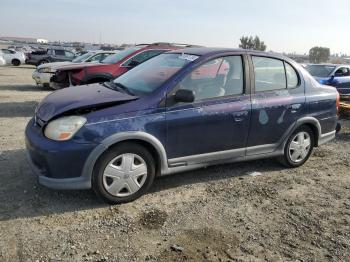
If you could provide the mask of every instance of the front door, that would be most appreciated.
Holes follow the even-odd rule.
[[[172,95],[179,89],[186,89],[194,91],[196,100],[192,103],[180,103],[167,106],[166,118],[167,124],[167,138],[166,149],[169,162],[169,166],[174,165],[185,164],[189,165],[204,162],[208,162],[222,159],[239,157],[244,156],[246,142],[249,126],[251,104],[250,101],[250,95],[244,94],[244,79],[243,60],[241,55],[215,58],[198,67],[189,73],[174,89],[169,92],[168,96]]]

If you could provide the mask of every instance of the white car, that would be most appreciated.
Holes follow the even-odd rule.
[[[6,64],[11,64],[15,66],[18,66],[24,63],[25,63],[26,56],[25,55],[23,52],[20,52],[8,49],[0,49],[0,53],[5,60],[6,62]]]
[[[2,66],[6,65],[6,62],[1,53],[0,56],[0,66]]]
[[[89,52],[84,54],[76,58],[71,62],[60,62],[46,63],[38,66],[36,70],[33,72],[32,77],[36,83],[38,85],[42,85],[46,87],[51,87],[50,84],[50,79],[55,73],[57,69],[58,68],[62,66],[67,65],[74,63],[80,63],[85,62],[98,63],[100,62],[110,55],[117,53],[119,51],[91,51]]]

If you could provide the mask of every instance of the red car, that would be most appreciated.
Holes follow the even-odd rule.
[[[52,84],[51,86],[56,89],[64,88],[73,85],[80,85],[103,82],[109,81],[121,75],[136,66],[147,60],[164,52],[177,49],[184,48],[184,46],[174,45],[176,44],[160,43],[154,43],[156,44],[144,45],[138,45],[121,51],[108,57],[99,64],[93,63],[85,63],[63,66],[58,68],[55,75],[51,79]]]

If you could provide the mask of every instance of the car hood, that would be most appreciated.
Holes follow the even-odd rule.
[[[92,62],[88,62],[84,63],[69,63],[71,64],[56,67],[56,69],[62,71],[69,70],[80,69],[93,66],[101,65],[100,63]]]
[[[51,93],[40,102],[36,111],[36,116],[46,123],[49,120],[65,113],[77,110],[87,110],[110,106],[123,103],[137,99],[137,96],[133,96],[110,89],[100,84],[93,84],[89,85],[72,87],[67,88]]]
[[[58,67],[72,64],[72,62],[54,62],[52,63],[46,63],[38,66],[37,69],[48,68],[48,67],[53,69],[54,68]]]

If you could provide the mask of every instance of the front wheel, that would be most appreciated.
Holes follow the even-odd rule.
[[[15,59],[12,60],[12,65],[15,66],[20,66],[21,62],[19,61],[21,60]]]
[[[285,146],[284,152],[284,156],[280,157],[279,160],[281,163],[288,167],[298,167],[304,164],[308,160],[312,153],[314,145],[314,133],[308,126],[304,126],[299,128],[295,131],[293,133],[289,138]]]
[[[139,145],[131,143],[123,143],[110,149],[100,157],[95,166],[92,179],[92,185],[94,192],[106,202],[112,204],[126,203],[134,200],[142,196],[149,188],[152,184],[155,176],[155,166],[153,158],[147,149]]]

